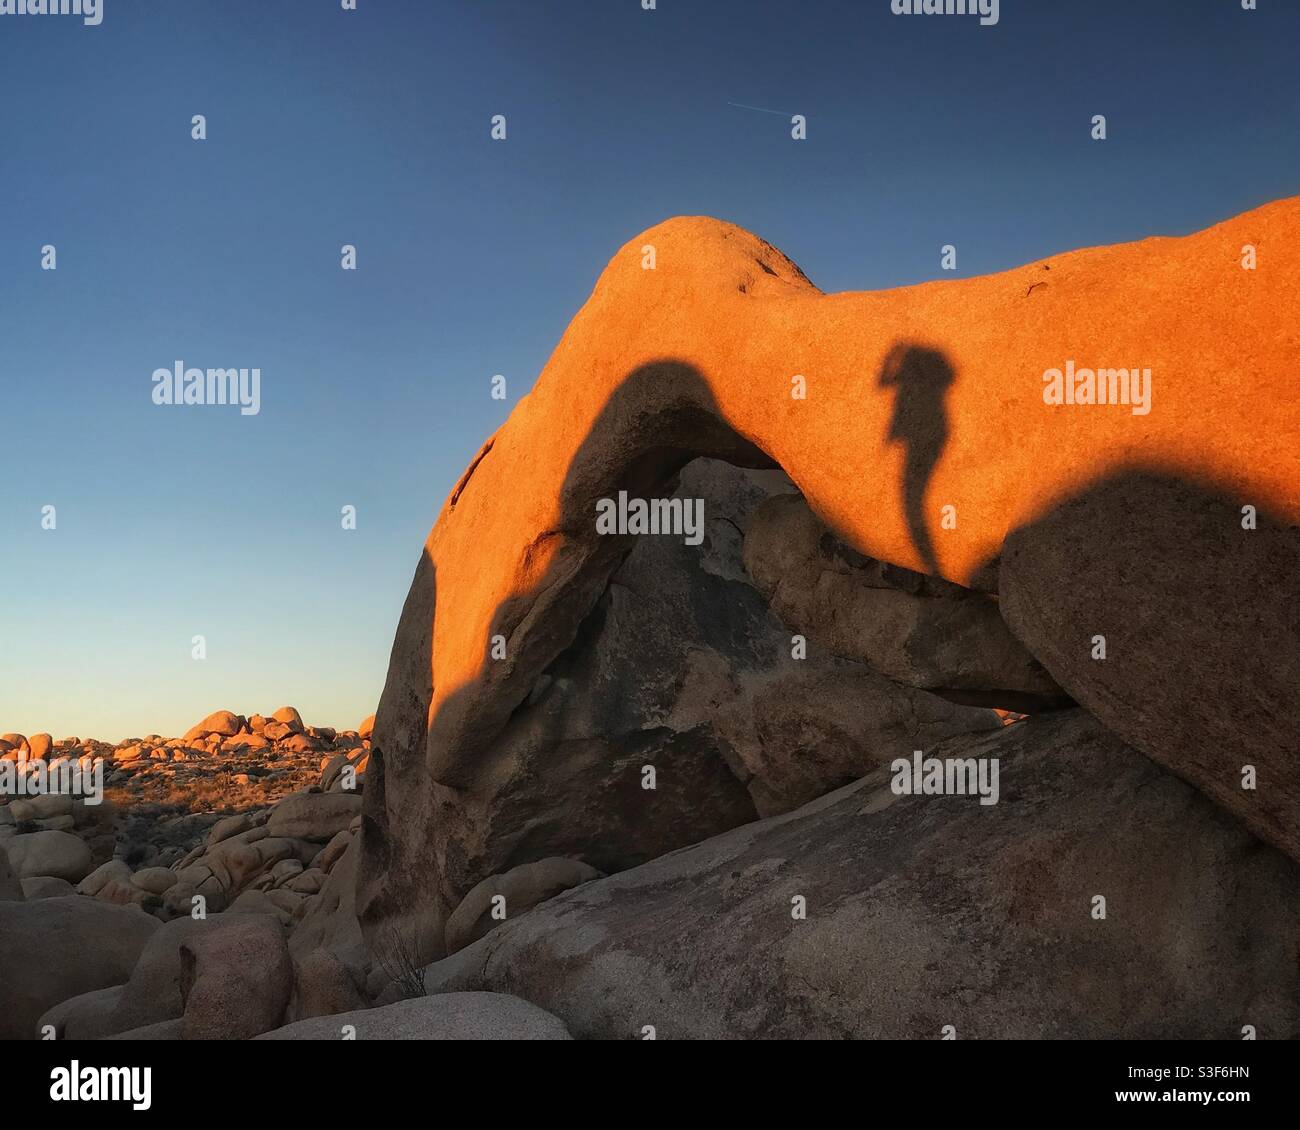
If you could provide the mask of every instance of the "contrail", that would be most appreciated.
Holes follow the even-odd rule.
[[[785,112],[744,104],[732,102],[727,102],[727,105],[739,108],[767,113],[785,117],[790,117],[791,115]]]

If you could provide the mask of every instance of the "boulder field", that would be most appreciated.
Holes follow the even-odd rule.
[[[365,954],[345,948],[346,931],[292,933],[295,925],[320,904],[335,907],[327,888],[336,869],[349,880],[369,753],[370,718],[352,732],[307,726],[292,706],[267,717],[216,711],[176,740],[153,735],[116,744],[71,738],[53,743],[6,734],[5,764],[24,777],[24,794],[0,802],[0,970],[0,1038],[32,1038],[51,1029],[60,1038],[105,1038],[148,1030],[148,1039],[248,1038],[292,1020],[364,1006]],[[94,769],[85,780],[101,782],[98,798],[31,792],[37,779],[55,779],[52,762],[67,756]],[[331,950],[316,943],[322,935],[337,943]]]

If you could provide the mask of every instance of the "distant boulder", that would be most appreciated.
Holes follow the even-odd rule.
[[[188,742],[200,739],[207,735],[233,736],[239,733],[245,721],[239,716],[228,710],[220,710],[211,714],[188,730],[183,739]]]
[[[297,709],[291,706],[285,706],[275,711],[271,719],[289,726],[291,731],[297,733],[303,733],[305,726]]]

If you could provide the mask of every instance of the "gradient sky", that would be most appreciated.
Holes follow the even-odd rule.
[[[430,523],[466,463],[532,382],[613,251],[640,231],[674,214],[712,214],[746,226],[783,249],[825,291],[895,286],[939,277],[939,247],[957,245],[959,275],[983,274],[1081,246],[1193,231],[1300,188],[1300,3],[1267,0],[1245,13],[1237,0],[1003,0],[997,27],[962,17],[893,17],[888,0],[663,0],[649,13],[635,0],[361,0],[355,13],[333,0],[107,0],[101,27],[62,17],[0,17],[0,186],[0,420],[0,729],[105,738],[178,733],[218,707],[249,713],[294,704],[311,723],[351,729],[376,706],[400,609]],[[261,367],[262,410],[252,418],[230,408],[154,406],[151,373],[180,359],[193,366]],[[359,271],[339,270],[341,244],[358,246]],[[1109,141],[1089,139],[1092,114],[1108,115]],[[490,141],[489,118],[507,114],[509,140]],[[808,116],[808,141],[790,140],[792,113]],[[489,398],[492,374],[508,376],[509,400]],[[190,118],[207,115],[209,140],[190,140]],[[39,269],[44,243],[57,245],[58,271]],[[342,505],[357,506],[358,530],[340,529]],[[43,505],[57,505],[57,530],[40,529]],[[208,659],[191,659],[193,635],[206,636]]]

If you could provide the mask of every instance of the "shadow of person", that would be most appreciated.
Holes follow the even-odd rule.
[[[901,442],[905,448],[902,500],[909,533],[925,572],[938,575],[939,569],[923,503],[929,482],[948,438],[948,417],[945,402],[948,389],[956,378],[952,367],[940,351],[901,342],[891,349],[884,362],[877,383],[879,387],[896,387],[894,409],[886,442]]]

